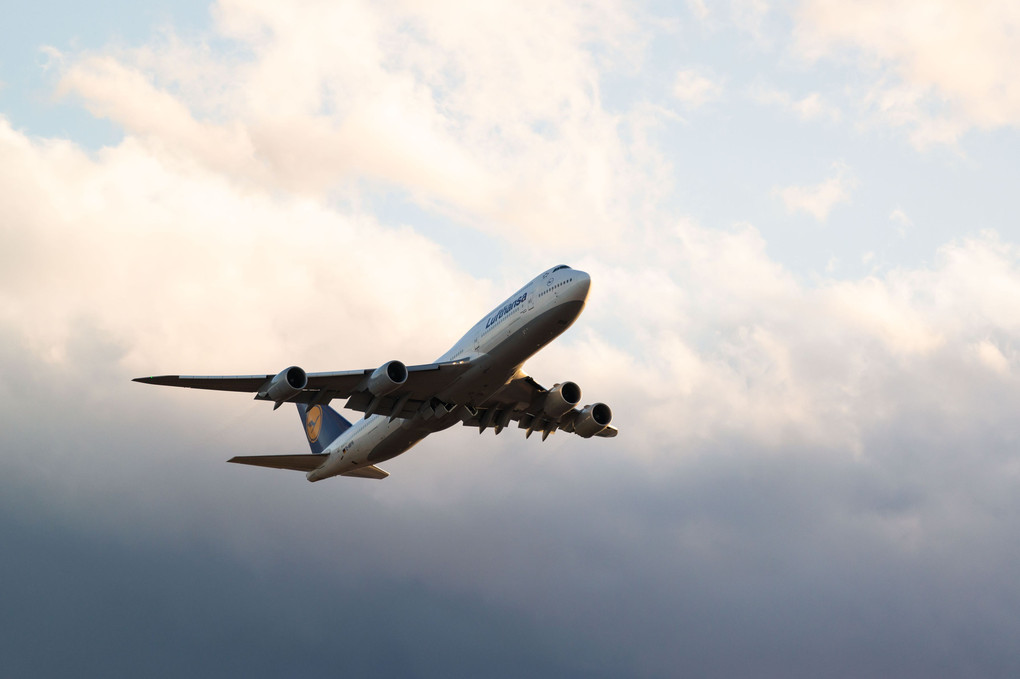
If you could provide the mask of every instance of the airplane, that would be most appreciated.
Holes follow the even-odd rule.
[[[538,275],[475,324],[456,344],[432,363],[408,366],[393,359],[374,369],[310,373],[295,365],[272,375],[210,376],[168,375],[136,378],[132,381],[157,385],[255,393],[255,399],[274,402],[274,411],[287,401],[296,404],[312,454],[236,456],[227,462],[306,472],[307,480],[313,482],[336,476],[381,479],[390,475],[375,465],[402,454],[429,435],[459,423],[499,434],[513,422],[529,436],[541,431],[543,441],[557,429],[587,438],[617,436],[610,407],[600,401],[580,408],[581,390],[575,382],[563,381],[546,390],[521,369],[525,361],[569,328],[583,311],[590,285],[589,274],[560,264]],[[345,407],[365,415],[354,425],[328,405],[334,399],[347,399]]]

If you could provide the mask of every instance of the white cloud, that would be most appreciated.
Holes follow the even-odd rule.
[[[915,384],[942,362],[991,355],[971,348],[985,339],[1018,332],[1016,253],[990,235],[945,246],[936,267],[806,287],[768,255],[765,239],[750,223],[719,231],[688,220],[664,227],[653,207],[641,215],[648,225],[630,230],[611,220],[639,195],[656,199],[668,178],[657,175],[654,144],[639,134],[650,125],[646,107],[624,122],[602,110],[588,39],[614,49],[613,5],[600,6],[593,19],[562,5],[536,32],[493,46],[500,27],[527,20],[508,6],[477,8],[460,20],[453,6],[384,18],[370,5],[346,5],[296,26],[287,7],[225,3],[217,10],[223,32],[256,49],[250,61],[233,62],[174,40],[145,50],[67,57],[62,87],[128,129],[124,142],[90,157],[71,143],[34,140],[3,127],[4,221],[24,226],[6,234],[0,310],[36,355],[63,362],[82,316],[124,345],[123,364],[143,373],[170,360],[182,370],[249,371],[271,357],[288,356],[310,367],[336,365],[335,337],[345,338],[341,367],[406,356],[410,345],[424,361],[441,352],[503,289],[464,275],[432,241],[411,229],[389,229],[359,210],[328,208],[331,187],[368,176],[419,196],[421,205],[440,214],[496,216],[491,229],[584,243],[574,263],[593,272],[596,284],[585,320],[588,331],[558,342],[534,359],[537,378],[556,381],[556,366],[571,365],[588,392],[619,404],[625,425],[651,458],[660,455],[664,440],[686,444],[731,436],[778,446],[807,443],[857,449],[878,408],[863,382],[862,365],[873,366],[887,380]],[[833,176],[818,184],[776,189],[788,208],[824,221],[835,205],[848,200],[855,183],[846,165],[835,165]],[[221,328],[258,342],[208,347],[208,328]],[[785,103],[809,116],[825,107],[810,95]],[[347,336],[354,326],[388,328],[384,337]],[[894,390],[882,407],[896,410],[904,397]],[[510,267],[507,287],[532,272]],[[619,140],[624,131],[636,131],[629,147]],[[550,232],[556,215],[573,215]]]
[[[996,373],[1002,375],[1008,374],[1010,367],[1010,362],[997,347],[993,343],[986,339],[976,343],[972,346],[979,361],[986,367]]]
[[[913,226],[913,222],[905,212],[901,208],[897,207],[890,213],[889,218],[892,221],[897,225],[897,233],[901,238],[905,237],[907,233]]]
[[[830,316],[838,322],[848,334],[862,333],[881,342],[887,350],[897,355],[929,355],[943,345],[944,338],[935,324],[925,318],[924,314],[915,308],[909,295],[902,295],[903,291],[886,281],[876,278],[868,278],[860,281],[836,283],[826,287],[821,293]]]
[[[690,11],[698,19],[703,21],[709,16],[709,9],[703,0],[687,0],[687,4]]]
[[[731,0],[729,4],[729,12],[732,20],[736,26],[747,33],[758,43],[764,44],[769,41],[764,26],[771,7],[769,0]]]
[[[312,363],[333,363],[333,337],[344,337],[345,353],[371,363],[418,346],[410,361],[431,360],[456,339],[428,328],[437,322],[428,315],[454,313],[447,321],[458,328],[470,321],[441,299],[459,289],[474,297],[478,310],[489,305],[485,287],[457,272],[444,252],[411,229],[384,229],[369,217],[332,211],[305,199],[252,192],[211,171],[176,159],[130,139],[91,158],[69,142],[33,142],[0,120],[0,176],[8,188],[0,202],[4,222],[17,226],[5,233],[0,280],[0,320],[21,331],[25,343],[37,355],[64,362],[78,322],[85,318],[129,349],[123,360],[139,374],[172,364],[216,371],[216,362],[247,372],[243,365],[262,364],[267,357],[295,353]],[[383,338],[348,331],[364,323],[390,329]],[[211,335],[221,339],[210,346]]]
[[[879,119],[891,125],[906,127],[918,148],[934,143],[954,143],[965,130],[974,127],[985,129],[1020,125],[1020,45],[1014,37],[1020,26],[1020,6],[1009,0],[995,0],[979,5],[959,0],[915,0],[835,2],[831,0],[803,0],[794,11],[796,50],[809,61],[848,53],[874,79],[866,100]]]
[[[751,98],[763,104],[777,106],[796,114],[800,119],[809,121],[816,120],[828,120],[832,122],[838,122],[842,116],[840,109],[828,101],[819,92],[812,92],[799,98],[795,97],[787,92],[771,88],[761,87],[756,87],[751,89]]]
[[[697,70],[689,69],[678,72],[673,85],[673,95],[689,108],[697,108],[717,99],[721,96],[723,86]]]
[[[815,92],[791,103],[791,109],[797,113],[804,119],[809,120],[826,117],[834,121],[839,120],[840,116],[839,109],[829,104],[823,100],[820,94]]]
[[[809,445],[867,456],[869,436],[901,414],[919,409],[958,428],[982,411],[987,390],[997,388],[971,369],[976,358],[996,375],[1012,379],[1001,356],[1012,355],[1020,329],[1020,254],[991,233],[944,245],[932,267],[893,269],[857,280],[824,280],[805,286],[770,258],[759,232],[747,224],[726,232],[705,228],[688,219],[680,222],[670,237],[659,233],[639,269],[618,265],[589,266],[602,296],[585,312],[586,336],[554,343],[535,359],[545,373],[577,356],[587,357],[575,374],[585,389],[619,396],[614,403],[635,453],[650,463],[660,462],[664,441],[676,449],[696,451],[721,440],[751,440],[764,451]],[[1009,338],[992,346],[987,337]],[[1001,403],[995,412],[1007,412],[1011,406]]]
[[[214,10],[221,34],[253,54],[247,61],[169,36],[160,46],[69,58],[60,90],[82,97],[91,111],[120,123],[131,133],[241,181],[319,196],[328,191],[350,191],[363,181],[410,196],[420,204],[492,234],[509,227],[563,244],[584,235],[617,238],[616,227],[634,207],[627,192],[610,189],[650,179],[656,164],[622,142],[618,129],[635,121],[603,111],[599,95],[600,66],[632,58],[626,38],[638,29],[616,2],[558,3],[526,8],[512,2],[466,7],[453,3],[379,5],[362,1],[342,5],[223,1]]]
[[[91,158],[69,142],[34,141],[4,124],[0,129],[0,177],[6,187],[0,207],[7,229],[0,280],[0,323],[18,329],[21,345],[57,367],[81,361],[81,325],[98,329],[121,350],[112,369],[136,375],[154,371],[249,372],[298,363],[312,369],[367,366],[387,359],[430,360],[520,278],[494,284],[465,276],[436,245],[413,230],[385,228],[369,216],[327,208],[314,199],[255,190],[232,179],[231,172],[182,161],[176,152],[131,137]],[[981,380],[955,369],[978,360],[1002,376],[1002,364],[982,341],[1020,335],[1020,256],[992,234],[944,246],[932,269],[893,270],[881,277],[805,286],[769,256],[763,236],[748,223],[720,232],[685,218],[669,229],[649,230],[623,250],[607,246],[590,250],[579,266],[593,272],[593,298],[579,328],[535,357],[527,368],[543,382],[577,379],[589,397],[610,401],[638,459],[658,465],[670,445],[691,451],[728,438],[753,442],[764,451],[803,445],[858,452],[875,423],[910,404],[912,391],[930,379],[945,380],[932,412],[968,413]],[[386,328],[382,334],[351,329]],[[881,379],[881,394],[869,385]]]
[[[841,163],[834,164],[835,175],[817,185],[799,186],[791,186],[774,190],[781,198],[789,212],[803,211],[811,215],[820,222],[824,222],[835,205],[850,201],[850,192],[856,185],[856,181],[851,175],[847,166]]]

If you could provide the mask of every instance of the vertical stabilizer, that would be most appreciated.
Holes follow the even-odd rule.
[[[301,403],[296,403],[311,451],[316,454],[322,453],[331,443],[345,431],[351,427],[351,423],[328,405],[315,405],[310,408]]]

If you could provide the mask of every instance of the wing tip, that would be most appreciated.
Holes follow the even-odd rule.
[[[133,382],[156,384],[165,384],[179,378],[177,375],[164,375],[160,376],[147,376],[132,378]]]

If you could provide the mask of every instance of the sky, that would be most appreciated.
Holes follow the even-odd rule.
[[[1020,229],[1015,188],[1020,182],[1020,8],[1007,0],[738,0],[670,2],[111,2],[97,7],[56,1],[6,6],[0,47],[0,656],[3,676],[280,676],[1013,677],[1020,673],[1020,451]],[[610,403],[620,435],[612,440],[448,429],[386,464],[388,480],[335,479],[308,485],[302,474],[224,464],[233,455],[304,453],[299,418],[239,395],[144,387],[130,378],[155,374],[270,374],[292,364],[319,371],[432,362],[481,317],[537,273],[563,262],[593,276],[587,308],[574,326],[525,365],[541,384],[576,380],[586,400]]]

